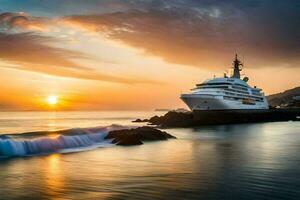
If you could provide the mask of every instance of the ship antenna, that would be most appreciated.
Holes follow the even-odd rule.
[[[241,68],[240,68],[243,64],[241,62],[238,58],[238,56],[236,53],[235,57],[235,61],[234,59],[233,66],[234,72],[232,78],[236,78],[240,79],[240,74]]]
[[[244,68],[245,64],[245,57],[243,53],[243,58],[242,65]]]

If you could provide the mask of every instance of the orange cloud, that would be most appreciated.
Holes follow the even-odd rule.
[[[282,31],[278,32],[276,27],[266,27],[267,22],[264,23],[255,18],[249,18],[245,13],[230,12],[214,9],[204,11],[192,9],[161,9],[135,10],[103,14],[81,15],[66,16],[62,20],[71,25],[83,28],[90,31],[103,34],[112,39],[121,41],[133,47],[143,49],[146,54],[162,57],[167,62],[205,68],[209,68],[224,67],[224,63],[228,62],[236,52],[244,54],[247,59],[247,63],[253,67],[270,66],[280,66],[284,65],[293,66],[298,66],[300,63],[298,57],[300,52],[300,48],[294,44],[295,39],[289,39],[289,36],[295,37],[293,33],[286,34]]]
[[[74,63],[71,59],[76,58],[87,59],[88,57],[79,52],[67,50],[51,46],[52,44],[58,41],[53,38],[30,33],[25,33],[9,34],[0,32],[0,58],[4,61],[16,64],[15,69],[19,69],[42,73],[58,76],[101,81],[106,81],[110,82],[131,84],[144,83],[157,83],[157,82],[149,80],[127,78],[102,74],[91,69]]]
[[[5,26],[10,29],[13,28],[18,28],[26,30],[35,31],[49,31],[49,29],[50,25],[54,25],[52,21],[47,18],[43,17],[34,17],[26,13],[22,12],[16,13],[7,12],[5,13],[0,14],[0,25]]]

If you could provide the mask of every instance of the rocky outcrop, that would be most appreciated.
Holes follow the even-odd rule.
[[[137,119],[131,122],[138,123],[149,122],[149,120],[147,119]]]
[[[282,109],[257,110],[231,110],[215,111],[211,110],[203,111],[185,112],[181,112],[171,111],[167,113],[163,116],[155,116],[149,119],[149,123],[157,126],[162,128],[183,127],[191,127],[203,125],[217,125],[226,124],[249,123],[264,122],[287,121],[292,120],[296,121],[299,120],[300,112],[300,108],[286,108]]]
[[[152,125],[157,125],[163,127],[189,127],[195,125],[195,121],[194,121],[192,112],[181,112],[171,111],[162,116],[155,116],[150,118],[149,121]]]
[[[108,134],[105,139],[113,139],[112,142],[118,145],[128,146],[133,145],[139,145],[143,144],[144,141],[151,141],[166,140],[177,137],[175,137],[163,131],[158,130],[158,129],[147,126],[143,126],[145,127],[141,127],[133,129],[127,129],[111,131]]]
[[[267,96],[268,102],[271,107],[281,106],[284,107],[300,107],[299,102],[298,103],[298,104],[295,102],[294,97],[299,96],[300,96],[300,87],[297,87],[292,89],[284,91],[284,92],[271,95]]]

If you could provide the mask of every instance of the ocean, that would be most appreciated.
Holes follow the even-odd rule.
[[[276,199],[280,200],[291,199],[300,199],[300,122],[280,122],[211,126],[204,126],[192,128],[173,128],[164,130],[178,138],[166,141],[148,142],[143,145],[127,147],[116,146],[105,140],[103,136],[110,130],[144,125],[130,122],[137,118],[148,118],[154,115],[163,115],[164,112],[127,111],[99,112],[0,112],[0,200],[29,199],[44,199],[48,200],[69,199],[134,199],[138,200],[149,199],[243,199]],[[57,134],[47,131],[65,130],[69,130],[67,134]]]

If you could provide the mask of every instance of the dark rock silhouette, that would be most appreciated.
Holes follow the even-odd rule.
[[[131,122],[138,123],[149,122],[149,120],[147,119],[137,119]]]
[[[227,110],[215,111],[211,110],[207,111],[181,112],[171,111],[167,113],[163,116],[155,116],[149,119],[149,123],[163,128],[174,127],[190,127],[202,125],[216,125],[225,124],[248,123],[264,122],[287,121],[291,120],[298,121],[300,114],[300,109],[293,108],[287,108],[285,109],[279,109],[257,110]]]
[[[171,111],[162,116],[155,116],[150,118],[149,121],[150,123],[154,125],[158,125],[164,127],[189,127],[195,125],[194,117],[193,116],[192,112],[181,112]]]
[[[300,96],[300,87],[296,87],[296,88],[291,89],[284,91],[284,92],[271,95],[267,96],[268,101],[270,106],[273,107],[279,106],[290,107],[298,107],[299,109],[300,105],[299,102],[295,102],[294,97],[299,96]]]
[[[141,145],[144,143],[135,135],[127,134],[126,136],[122,136],[122,138],[119,134],[118,136],[115,136],[113,137],[117,137],[113,139],[112,143],[119,145],[126,146],[137,145]]]
[[[139,145],[143,144],[143,141],[151,141],[166,140],[177,137],[175,137],[163,131],[158,130],[158,129],[147,126],[143,126],[145,127],[140,127],[133,129],[127,129],[111,131],[108,134],[105,138],[106,139],[113,139],[113,141],[112,142],[118,145],[122,145],[126,146],[133,145]]]

